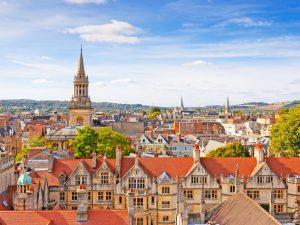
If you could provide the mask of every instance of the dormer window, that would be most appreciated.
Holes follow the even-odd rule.
[[[64,176],[63,173],[60,177],[60,184],[63,185],[65,184],[66,180],[65,174]]]

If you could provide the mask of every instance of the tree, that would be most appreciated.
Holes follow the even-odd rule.
[[[207,157],[250,157],[250,155],[248,149],[240,143],[239,142],[236,142],[228,144],[226,146],[222,147],[220,147],[215,150],[210,151],[206,156]]]
[[[32,136],[28,138],[27,142],[27,146],[31,148],[32,147],[45,147],[47,142],[47,139],[42,137],[41,135],[34,135],[36,136]]]
[[[26,146],[23,147],[22,151],[17,154],[15,158],[17,162],[20,162],[24,156],[26,156],[29,152],[30,148],[37,147],[45,147],[47,142],[47,139],[44,138],[40,135],[34,135],[36,136],[32,136],[27,139]]]
[[[160,114],[161,110],[159,107],[154,106],[154,108],[153,106],[150,110],[150,114],[157,112],[159,112]]]
[[[75,149],[74,154],[76,158],[89,158],[95,149],[97,154],[105,155],[110,158],[115,158],[115,150],[117,145],[121,145],[122,149],[123,155],[129,155],[133,150],[127,137],[107,127],[101,128],[99,132],[89,127],[85,127],[78,130],[78,134],[75,139],[70,142],[71,146]]]
[[[128,138],[125,136],[115,131],[108,127],[106,127],[99,130],[99,138],[98,149],[100,154],[108,156],[110,158],[115,158],[116,146],[121,144],[122,148],[122,154],[125,155],[129,155],[132,151],[133,153],[133,149]]]
[[[276,122],[271,129],[271,148],[274,154],[282,152],[286,156],[299,156],[300,152],[300,104],[296,107],[288,110],[281,110],[280,115]]]
[[[92,154],[94,150],[97,150],[97,146],[99,142],[99,136],[96,130],[93,129],[89,127],[84,127],[81,129],[76,129],[78,130],[78,134],[75,138],[75,139],[70,141],[70,145],[74,148],[74,153],[75,157],[80,158],[89,158],[91,154]]]

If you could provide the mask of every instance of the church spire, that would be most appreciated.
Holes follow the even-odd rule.
[[[184,108],[183,99],[181,95],[181,107],[182,111]]]
[[[82,45],[81,43],[80,56],[78,67],[77,77],[78,76],[85,76],[84,62],[83,58],[82,49]]]

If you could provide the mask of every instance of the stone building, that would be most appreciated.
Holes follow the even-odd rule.
[[[193,221],[200,221],[201,215],[216,206],[238,192],[243,192],[254,201],[271,212],[275,217],[286,221],[287,215],[293,213],[295,201],[300,201],[300,158],[265,157],[261,146],[257,145],[255,149],[255,157],[245,158],[201,158],[199,146],[195,145],[192,157],[163,158],[157,157],[152,158],[128,157],[122,157],[121,145],[116,148],[116,159],[98,158],[94,152],[91,159],[81,159],[59,160],[53,158],[53,152],[48,155],[48,170],[33,171],[29,174],[32,178],[32,185],[36,186],[40,184],[41,188],[33,188],[34,192],[43,199],[42,208],[52,209],[58,206],[67,210],[77,210],[78,191],[79,185],[84,185],[88,194],[87,201],[89,209],[128,209],[133,222],[138,225],[165,224],[175,224],[179,208],[178,203],[181,195],[185,202],[185,209],[184,214]],[[39,209],[39,204],[35,203],[35,209]],[[272,201],[269,196],[273,196]],[[201,205],[201,201],[206,203]]]
[[[93,109],[92,107],[90,98],[89,93],[89,82],[88,77],[85,73],[84,63],[83,58],[82,52],[82,48],[81,47],[80,57],[77,74],[74,78],[74,93],[71,100],[69,108],[70,110],[70,116],[69,125],[72,126],[76,125],[87,126],[91,126],[92,122]]]
[[[14,183],[14,154],[12,153],[0,153],[0,194],[6,191],[7,191],[9,185],[13,185]]]

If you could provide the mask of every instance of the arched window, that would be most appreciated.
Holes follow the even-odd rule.
[[[83,125],[83,118],[82,117],[78,117],[76,123],[79,125]]]

